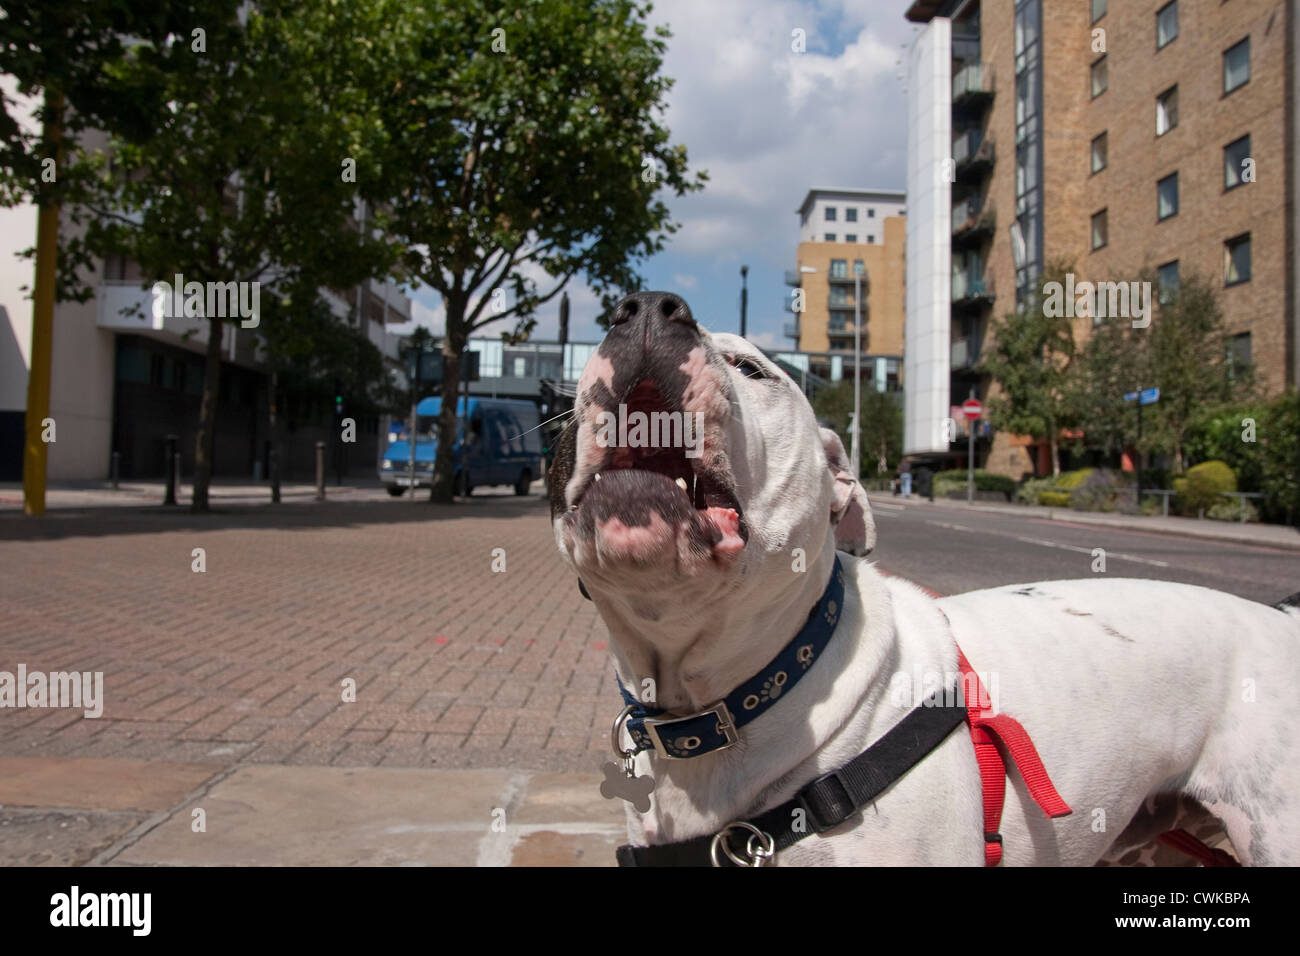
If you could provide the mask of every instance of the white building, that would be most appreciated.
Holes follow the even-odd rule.
[[[113,452],[119,452],[122,478],[161,476],[166,435],[178,435],[183,473],[192,469],[208,332],[206,319],[153,315],[151,286],[157,281],[171,282],[173,277],[143,277],[131,262],[101,261],[88,279],[96,293],[87,303],[57,302],[53,322],[50,416],[56,425],[56,440],[49,445],[47,478],[52,481],[101,480],[109,476]],[[27,205],[0,211],[0,480],[21,481],[23,433],[31,355],[32,301],[20,287],[32,285],[34,262],[17,258],[17,252],[35,244],[37,209]],[[244,477],[266,473],[268,374],[257,333],[234,322],[224,324],[221,398],[217,418],[215,474]],[[370,282],[364,286],[360,316],[356,307],[358,289],[322,291],[334,314],[355,327],[362,322],[366,337],[399,369],[399,338],[387,327],[411,321],[411,300],[392,282]],[[284,408],[286,477],[301,471],[322,434],[320,410]],[[358,420],[358,447],[347,465],[359,471],[371,469],[377,424]],[[6,77],[5,92],[13,96],[12,80]]]

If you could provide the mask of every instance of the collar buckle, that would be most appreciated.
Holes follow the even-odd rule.
[[[739,735],[729,711],[724,701],[720,701],[711,707],[686,717],[668,718],[643,718],[642,724],[657,754],[668,759],[684,759],[703,753],[724,750],[739,742]],[[677,724],[682,732],[665,740],[662,732],[674,730]],[[701,735],[710,733],[714,736],[710,738]],[[715,720],[708,720],[711,715]]]

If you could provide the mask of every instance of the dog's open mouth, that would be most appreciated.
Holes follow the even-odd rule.
[[[579,538],[593,541],[601,558],[655,561],[671,550],[681,559],[708,557],[724,561],[743,550],[749,535],[729,474],[709,465],[711,458],[702,446],[704,436],[685,427],[674,432],[678,440],[609,444],[601,464],[574,496],[566,520],[571,522]],[[655,421],[654,415],[674,414],[655,383],[647,379],[638,384],[623,402],[628,420],[642,414],[642,421]],[[663,431],[650,430],[655,439],[665,436]]]

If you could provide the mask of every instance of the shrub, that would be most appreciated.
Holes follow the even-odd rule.
[[[1085,482],[1095,469],[1091,468],[1085,468],[1073,471],[1064,472],[1057,477],[1053,486],[1056,490],[1071,491],[1080,486]]]
[[[975,470],[974,475],[975,490],[985,492],[999,492],[1009,496],[1016,491],[1015,481],[1008,476],[997,474],[982,470]],[[934,477],[934,497],[945,497],[949,492],[966,490],[968,481],[967,471],[962,469],[954,469],[937,473]]]
[[[1121,509],[1135,513],[1136,509],[1132,497],[1128,492],[1132,485],[1132,480],[1123,472],[1102,468],[1088,469],[1083,481],[1070,493],[1070,507],[1075,510],[1088,511],[1113,511]]]
[[[1037,504],[1050,507],[1068,507],[1070,502],[1070,492],[1048,490],[1039,491]]]
[[[1225,500],[1220,493],[1237,491],[1236,477],[1230,466],[1221,461],[1210,461],[1192,467],[1183,478],[1175,479],[1174,486],[1179,506],[1185,514],[1194,516]]]
[[[1240,522],[1242,514],[1242,500],[1219,499],[1220,501],[1211,506],[1206,513],[1207,518],[1227,521]],[[1259,511],[1249,499],[1244,499],[1246,522],[1258,522],[1260,518]]]
[[[1029,479],[1022,483],[1016,491],[1015,496],[1015,501],[1020,504],[1027,505],[1037,504],[1040,492],[1051,489],[1054,481],[1053,477],[1038,479]]]

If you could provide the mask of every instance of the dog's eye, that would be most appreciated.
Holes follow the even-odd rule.
[[[733,357],[731,363],[734,367],[748,378],[766,378],[767,374],[761,367],[751,360],[741,357]]]

